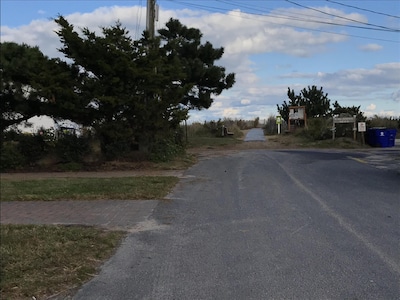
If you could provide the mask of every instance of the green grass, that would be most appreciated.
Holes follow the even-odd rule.
[[[0,279],[1,299],[45,299],[52,295],[67,291],[73,287],[78,287],[95,275],[103,261],[112,255],[125,233],[114,231],[106,231],[90,227],[77,227],[18,225],[1,225],[1,239],[0,252],[1,260]]]
[[[130,200],[143,199],[163,199],[175,185],[179,179],[175,177],[167,176],[154,176],[152,177],[135,177],[113,178],[67,178],[28,180],[14,180],[2,179],[0,187],[0,197],[1,201],[18,201],[41,200],[49,201],[54,200],[88,200],[111,199],[126,199]]]

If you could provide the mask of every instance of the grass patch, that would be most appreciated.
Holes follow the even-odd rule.
[[[114,231],[106,231],[90,227],[37,226],[29,225],[1,225],[1,237],[0,254],[1,258],[0,281],[1,299],[43,299],[81,285],[92,277],[97,271],[102,262],[112,255],[125,233]]]
[[[239,140],[233,137],[220,137],[200,136],[193,136],[189,138],[188,143],[189,148],[205,147],[209,149],[222,147],[235,145],[239,144],[243,142],[242,140]]]
[[[161,162],[153,164],[152,168],[158,170],[185,170],[194,165],[197,161],[196,157],[192,154],[184,153],[186,154],[180,155],[167,162]]]
[[[2,179],[0,187],[0,197],[1,201],[19,201],[42,200],[48,201],[55,200],[88,200],[111,199],[120,200],[124,199],[128,200],[147,199],[160,199],[164,198],[180,179],[170,176],[147,176],[145,177],[102,178],[67,178],[28,180],[18,180]]]
[[[273,143],[279,148],[280,146],[284,148],[300,148],[305,147],[308,143],[309,145],[310,141],[303,137],[292,135],[294,134],[283,134],[279,135],[267,136],[267,143]]]
[[[350,138],[345,138],[339,137],[341,138],[337,138],[334,140],[331,139],[318,141],[310,142],[307,147],[312,147],[321,148],[326,149],[324,148],[333,149],[353,149],[366,148],[370,148],[370,146],[366,145],[362,145],[361,143]]]
[[[334,140],[330,139],[322,140],[313,140],[303,135],[299,134],[283,134],[281,135],[267,136],[267,142],[282,146],[284,148],[304,148],[339,149],[350,149],[369,148],[369,145],[362,145],[359,141],[355,141],[351,138],[347,138],[339,137]]]

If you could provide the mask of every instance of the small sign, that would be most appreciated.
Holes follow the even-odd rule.
[[[366,122],[358,122],[358,132],[366,132]]]
[[[281,124],[282,120],[282,117],[281,116],[277,116],[276,119],[276,124]]]
[[[355,118],[351,117],[343,117],[341,118],[336,118],[332,119],[334,120],[334,123],[351,123],[355,122]]]

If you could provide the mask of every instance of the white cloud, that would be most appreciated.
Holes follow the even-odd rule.
[[[400,106],[400,89],[396,91],[391,94],[391,99],[394,101],[399,103]]]
[[[385,63],[376,65],[372,68],[368,69],[365,68],[342,70],[332,73],[319,74],[318,80],[321,85],[330,89],[340,91],[341,93],[364,94],[367,92],[375,92],[378,88],[393,89],[397,89],[399,85],[400,71],[400,63],[394,62],[392,63]]]
[[[299,30],[297,27],[316,29],[331,27],[321,23],[309,22],[308,18],[313,17],[313,13],[308,12],[303,21],[297,21],[292,18],[280,18],[281,11],[272,11],[266,15],[250,15],[238,10],[232,10],[226,14],[218,13],[209,13],[201,18],[189,16],[181,11],[176,11],[175,16],[179,18],[184,24],[198,28],[203,32],[205,38],[218,45],[224,45],[225,52],[228,56],[237,54],[246,55],[277,52],[300,57],[306,57],[319,52],[326,51],[326,44],[343,42],[348,38],[344,35],[333,35],[328,32]],[[293,9],[288,12],[294,15],[297,13],[304,13],[305,9]],[[323,20],[335,22],[333,17],[325,16]],[[331,12],[343,15],[344,13],[336,10]],[[163,16],[161,19],[166,20],[170,17]],[[360,15],[357,19],[363,19]]]
[[[399,117],[399,113],[394,110],[391,110],[383,109],[372,103],[370,105],[365,108],[364,115],[369,118],[376,116],[376,115],[382,117]]]
[[[137,18],[131,16],[138,16],[143,13],[143,8],[138,6],[128,7],[121,7],[115,6],[113,7],[101,7],[90,13],[75,13],[64,16],[68,21],[80,34],[80,29],[86,27],[93,31],[100,33],[101,27],[105,27],[113,25],[119,20],[129,31],[133,38],[139,38],[145,28],[145,24],[137,25]],[[25,43],[32,46],[38,46],[44,54],[50,57],[59,57],[63,56],[57,50],[61,45],[59,38],[55,32],[60,28],[53,20],[42,19],[38,20],[34,20],[27,25],[19,26],[21,27],[11,28],[7,26],[1,26],[1,42],[10,41],[18,43]],[[143,24],[145,18],[141,19]]]
[[[217,110],[223,107],[223,103],[220,101],[214,101],[211,107],[210,106],[210,110]]]
[[[360,49],[361,50],[365,52],[374,52],[382,50],[384,48],[380,45],[376,44],[365,44],[367,45],[363,45],[359,47]]]
[[[23,43],[33,46],[38,46],[44,54],[51,57],[55,57],[60,56],[57,50],[61,45],[57,36],[54,32],[58,28],[54,22],[46,20],[34,20],[29,25],[25,25],[17,28],[10,28],[6,26],[1,26],[1,38],[2,42],[10,41],[22,44]]]
[[[378,115],[380,116],[389,117],[399,117],[398,113],[396,111],[390,110],[383,110],[381,111],[380,111]]]
[[[243,99],[239,102],[243,105],[249,105],[251,102],[251,100],[247,99]]]
[[[237,109],[231,108],[227,108],[223,110],[222,116],[225,118],[229,118],[234,119],[238,117],[240,113],[241,112]]]

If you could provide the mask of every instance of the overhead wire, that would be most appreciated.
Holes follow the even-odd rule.
[[[336,26],[349,27],[361,29],[367,29],[379,31],[387,31],[392,32],[392,31],[396,32],[396,31],[400,32],[400,30],[396,30],[391,28],[374,28],[362,26],[348,24],[344,24],[326,21],[311,19],[309,18],[312,17],[316,17],[305,14],[298,13],[300,14],[297,15],[302,15],[307,17],[307,19],[303,19],[299,17],[295,16],[280,15],[276,13],[274,14],[276,15],[270,15],[268,16],[263,14],[257,13],[253,13],[251,14],[262,16],[285,19],[300,21],[304,22],[315,23],[331,25]],[[233,1],[215,0],[218,2],[229,4],[231,4]],[[363,22],[358,22],[354,20],[346,18],[346,19],[351,20],[355,22],[363,24],[368,24]],[[251,8],[247,6],[239,5],[239,7],[250,8],[251,10]],[[329,15],[334,16],[333,14],[329,14]],[[374,25],[377,26],[379,25]]]
[[[306,19],[284,15],[268,15],[261,13],[240,12],[242,15],[232,14],[232,12],[226,11],[226,8],[216,7],[218,6],[203,5],[201,4],[179,0],[166,0],[164,1],[173,2],[179,4],[186,7],[188,6],[197,8],[202,9],[208,11],[221,12],[224,14],[242,18],[254,20],[252,18],[244,15],[254,15],[266,17],[271,18],[286,19],[304,22],[317,23],[337,26],[341,26],[367,30],[375,30],[389,32],[400,32],[400,30],[396,30],[391,28],[385,29],[354,25],[329,22],[312,19],[310,19],[308,14]],[[308,30],[338,35],[374,40],[396,43],[399,43],[399,41],[368,36],[369,37],[351,34],[328,31],[294,25],[278,23],[263,20],[262,22],[267,23],[283,26]],[[217,2],[233,5],[233,1],[214,0]],[[259,19],[256,21],[260,21]]]
[[[352,8],[359,10],[368,12],[381,15],[390,17],[395,18],[399,18],[400,20],[400,16],[393,15],[385,13],[375,11],[368,9],[362,8],[355,6],[347,4],[342,3],[337,1],[329,0],[325,0],[325,1],[333,3],[339,5]]]
[[[377,28],[379,28],[383,31],[387,31],[400,32],[400,29],[396,29],[387,27],[386,26],[376,25],[371,23],[365,22],[360,21],[345,17],[329,13],[315,8],[306,6],[298,3],[291,0],[285,0],[285,1],[297,6],[308,9],[314,11],[319,12],[319,13],[331,16],[353,22],[370,26],[378,27],[376,28],[369,28],[368,26],[369,29],[374,30],[378,30]],[[351,26],[349,25],[348,25],[349,27]]]
[[[135,34],[135,39],[139,39],[139,33],[143,9],[142,8],[142,0],[139,0],[139,3],[137,13],[136,19]]]

